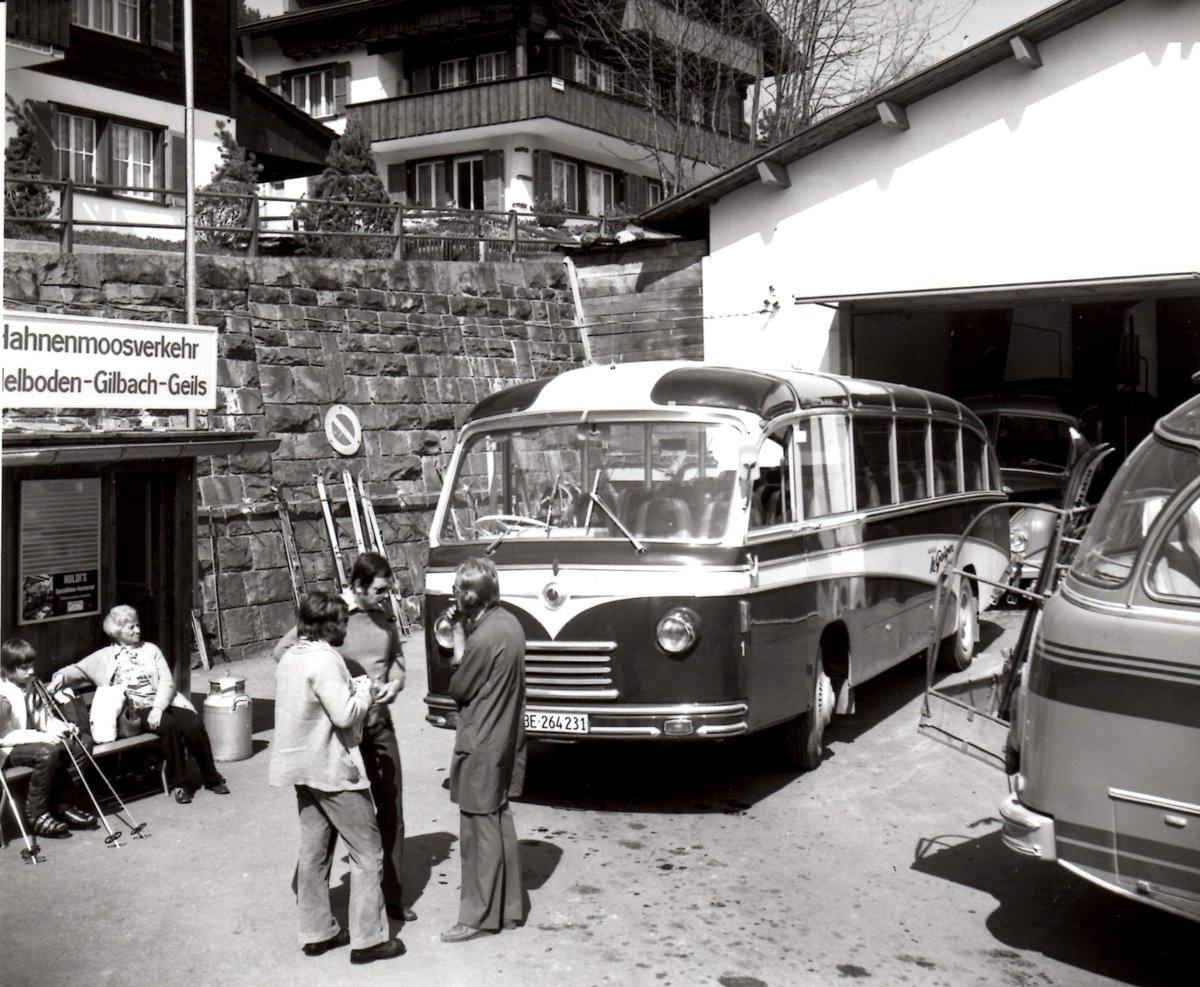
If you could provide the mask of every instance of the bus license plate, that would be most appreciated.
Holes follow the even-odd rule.
[[[573,733],[584,734],[588,733],[588,715],[525,711],[525,729],[529,732],[540,732]]]

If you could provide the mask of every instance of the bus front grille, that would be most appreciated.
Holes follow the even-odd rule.
[[[616,646],[615,642],[607,641],[583,642],[532,642],[527,642],[525,664],[526,698],[532,700],[613,700],[619,697],[612,681],[611,655]]]

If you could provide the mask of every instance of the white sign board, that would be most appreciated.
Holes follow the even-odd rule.
[[[357,453],[361,447],[362,431],[360,422],[355,412],[345,405],[338,404],[330,407],[325,416],[324,422],[327,437],[335,451],[344,456],[351,456]]]
[[[0,346],[0,408],[216,409],[217,328],[213,327],[103,319],[66,315],[5,311]]]

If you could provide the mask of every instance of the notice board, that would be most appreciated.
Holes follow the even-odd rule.
[[[22,481],[20,491],[19,562],[19,624],[32,624],[98,614],[100,610],[101,510],[101,486],[99,478]]]

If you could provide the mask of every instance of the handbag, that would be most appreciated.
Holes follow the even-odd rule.
[[[118,740],[140,735],[145,732],[142,721],[137,711],[126,706],[119,713],[116,723]]]

